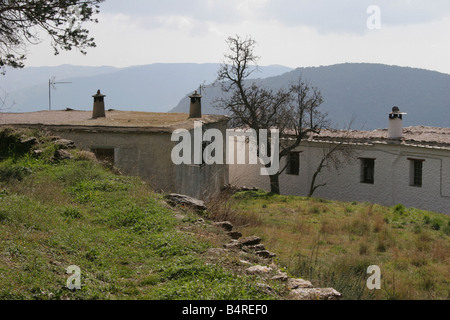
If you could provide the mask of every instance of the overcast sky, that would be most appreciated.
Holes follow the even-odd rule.
[[[367,62],[423,68],[450,74],[450,0],[223,0],[106,0],[101,6],[98,24],[88,26],[98,45],[84,56],[77,52],[63,53],[56,57],[52,55],[52,50],[46,42],[37,46],[29,47],[27,66],[43,66],[69,64],[92,66],[107,65],[119,67],[157,63],[193,62],[197,63],[222,62],[227,48],[226,38],[233,35],[250,36],[257,41],[256,53],[261,56],[260,65],[278,64],[293,67],[319,66],[347,62]]]

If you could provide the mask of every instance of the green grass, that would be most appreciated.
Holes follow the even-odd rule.
[[[27,300],[72,299],[80,300],[115,299],[194,299],[198,300],[225,299],[229,300],[272,299],[277,298],[267,294],[256,285],[257,281],[251,277],[241,277],[219,263],[211,263],[204,255],[206,249],[219,246],[215,233],[217,228],[197,227],[191,222],[198,219],[189,212],[184,220],[177,219],[173,210],[139,178],[120,176],[92,161],[80,160],[76,150],[71,151],[76,159],[55,163],[51,157],[54,152],[54,145],[42,134],[40,147],[44,152],[38,157],[33,157],[31,152],[12,155],[0,163],[0,299]],[[70,291],[67,287],[67,268],[74,265],[81,269],[81,290]],[[190,232],[182,232],[187,227]]]
[[[314,285],[321,287],[332,287],[343,293],[345,299],[448,299],[450,295],[450,216],[409,208],[400,204],[391,208],[367,203],[346,203],[329,201],[322,199],[275,195],[261,191],[249,191],[235,194],[228,209],[227,218],[243,226],[241,231],[246,235],[259,235],[268,249],[277,253],[278,264],[285,267],[291,275],[311,280]],[[371,291],[366,288],[367,275],[366,270],[371,265],[379,265],[382,271],[382,290]]]

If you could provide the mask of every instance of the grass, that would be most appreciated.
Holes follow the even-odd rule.
[[[450,216],[405,207],[400,204],[394,207],[387,207],[366,203],[344,203],[311,198],[275,195],[261,191],[248,191],[235,194],[231,199],[226,216],[244,227],[240,229],[246,235],[259,234],[268,249],[277,253],[278,264],[285,267],[291,275],[311,280],[314,285],[321,287],[332,287],[343,293],[345,299],[448,299],[450,295]],[[365,273],[370,265],[379,265],[382,271],[382,289],[373,291],[366,289],[366,282],[369,276]]]
[[[33,132],[38,138],[43,152],[36,158],[31,150],[17,154],[12,148],[7,158],[0,163],[0,300],[50,300],[57,299],[84,300],[131,299],[136,300],[187,299],[200,300],[223,299],[230,300],[277,299],[257,286],[258,278],[247,276],[239,276],[220,262],[214,263],[204,254],[208,249],[221,245],[217,229],[207,224],[198,227],[192,222],[198,219],[193,213],[183,212],[185,218],[180,220],[172,209],[142,180],[132,177],[120,176],[96,162],[85,160],[73,149],[74,159],[56,162],[51,157],[55,149],[50,139],[43,133]],[[81,269],[81,290],[70,291],[67,287],[67,268],[74,265]],[[17,135],[24,133],[8,132]]]
[[[89,300],[128,299],[139,300],[238,300],[283,299],[286,292],[282,284],[270,283],[275,293],[268,293],[258,285],[262,278],[238,273],[243,267],[238,256],[208,256],[208,249],[222,246],[226,237],[209,224],[197,224],[199,216],[193,213],[174,211],[142,179],[119,175],[95,161],[87,153],[71,150],[74,159],[59,162],[52,159],[56,147],[45,132],[2,130],[0,173],[0,300],[50,300],[54,299]],[[310,280],[318,287],[332,287],[343,293],[345,299],[448,299],[450,291],[449,281],[450,217],[398,205],[391,208],[365,203],[342,203],[313,198],[288,197],[253,191],[223,197],[209,204],[209,218],[220,221],[231,220],[245,236],[257,235],[261,237],[266,248],[277,254],[276,263],[292,276]],[[382,272],[382,290],[371,291],[366,288],[367,269],[371,265],[379,265]],[[72,291],[67,288],[67,268],[74,265],[81,269],[81,290]],[[22,137],[35,136],[39,141],[40,154],[36,155],[31,148],[19,145]],[[256,256],[248,257],[248,261],[259,264]]]

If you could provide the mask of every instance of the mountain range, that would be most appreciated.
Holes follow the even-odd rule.
[[[25,112],[45,110],[49,110],[49,79],[57,83],[51,87],[51,104],[52,110],[59,110],[69,108],[80,110],[91,110],[93,101],[92,96],[100,89],[102,93],[106,95],[106,107],[112,109],[157,112],[166,112],[173,108],[187,92],[196,90],[204,83],[209,83],[215,80],[220,65],[212,63],[208,64],[180,63],[158,63],[149,65],[136,66],[124,68],[116,68],[107,66],[95,67],[89,67],[66,65],[54,67],[33,67],[21,69],[8,69],[5,75],[0,77],[0,98],[7,100],[3,109],[9,112]],[[268,77],[284,73],[293,69],[287,67],[274,65],[260,68],[261,72],[258,76]]]
[[[355,63],[346,63],[329,66],[299,68],[277,76],[257,80],[257,84],[268,88],[277,89],[288,86],[299,79],[299,77],[320,89],[324,99],[321,109],[328,113],[329,118],[335,128],[345,128],[351,124],[351,129],[364,130],[373,130],[379,128],[386,128],[388,124],[388,114],[394,106],[398,106],[402,112],[408,113],[404,118],[404,126],[425,126],[450,127],[450,75],[428,70],[379,64]],[[224,94],[218,86],[212,85],[206,87],[202,93],[202,104],[203,112],[208,114],[225,114],[224,110],[219,110],[214,107],[214,100]],[[184,97],[171,112],[188,112],[189,105]]]
[[[204,114],[225,114],[224,110],[219,110],[214,107],[214,100],[223,94],[220,88],[214,84],[220,64],[168,63],[157,63],[148,65],[119,68],[106,66],[96,67],[88,67],[65,65],[54,67],[34,67],[15,70],[8,69],[5,76],[0,76],[0,98],[6,102],[0,106],[1,111],[12,112],[24,112],[49,110],[49,78],[57,83],[51,89],[52,110],[62,110],[68,108],[80,110],[92,110],[92,96],[99,88],[106,97],[105,101],[107,109],[159,112],[177,112],[188,113],[190,100],[186,97],[202,86],[202,105]],[[387,127],[387,115],[395,105],[408,114],[404,118],[405,126],[425,126],[450,127],[450,75],[428,70],[379,64],[357,63],[346,63],[327,66],[298,68],[294,69],[280,65],[264,66],[259,68],[259,72],[254,72],[252,81],[259,85],[275,89],[289,86],[300,77],[321,90],[324,100],[322,110],[328,113],[330,119],[335,127],[346,127],[352,120],[352,128],[369,130]]]

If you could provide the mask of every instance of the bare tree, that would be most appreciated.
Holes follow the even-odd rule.
[[[98,12],[99,4],[105,0],[61,0],[57,1],[45,0],[0,0],[0,67],[9,66],[15,68],[23,68],[26,55],[26,48],[27,44],[36,44],[41,42],[39,31],[43,31],[50,36],[53,49],[55,54],[59,54],[59,50],[71,50],[73,47],[79,49],[81,53],[85,54],[87,48],[96,46],[93,38],[89,37],[89,31],[82,27],[83,23],[90,22],[98,22],[92,16]]]
[[[321,112],[319,108],[323,101],[320,89],[311,86],[300,78],[287,89],[274,90],[262,87],[255,82],[251,82],[247,79],[256,69],[259,57],[254,54],[254,48],[256,43],[252,38],[228,37],[229,52],[225,56],[226,60],[219,70],[217,79],[222,86],[222,90],[229,95],[216,100],[216,107],[224,109],[230,112],[232,126],[239,127],[247,127],[256,131],[258,136],[260,128],[268,130],[275,128],[279,130],[281,139],[279,156],[280,160],[287,156],[300,145],[303,139],[307,138],[309,134],[318,133],[328,125],[326,113]],[[271,192],[280,194],[279,176],[286,168],[286,166],[270,177]],[[259,144],[259,135],[257,141]]]
[[[333,141],[328,142],[326,146],[322,148],[323,155],[312,177],[309,190],[308,197],[312,197],[316,191],[318,189],[327,185],[327,182],[318,183],[318,178],[324,168],[328,168],[332,167],[335,171],[339,171],[341,167],[350,162],[354,160],[356,152],[354,146],[347,141],[349,137],[349,129],[345,135],[338,138]]]

